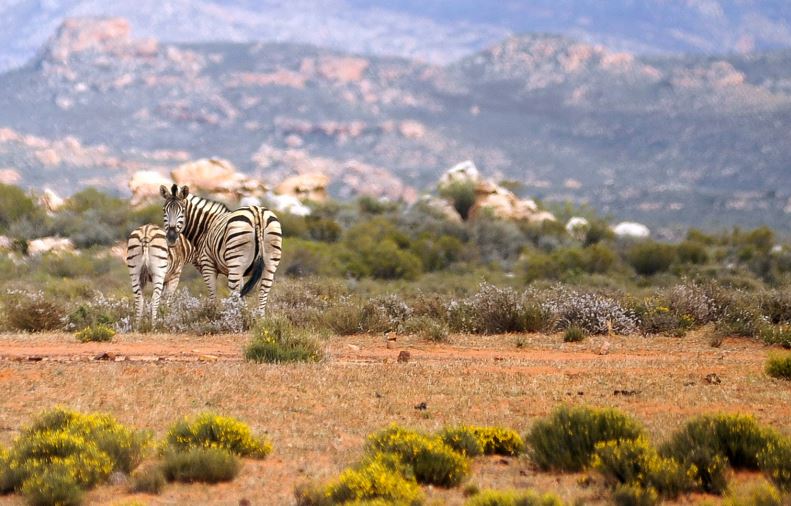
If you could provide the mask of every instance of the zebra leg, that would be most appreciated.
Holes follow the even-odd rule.
[[[257,311],[260,316],[264,316],[270,290],[273,283],[275,274],[282,256],[282,231],[280,223],[273,214],[266,221],[266,225],[263,232],[264,241],[263,248],[264,270],[260,284],[259,291],[259,302]]]
[[[217,273],[213,266],[209,264],[204,264],[201,269],[201,274],[209,292],[209,296],[210,302],[214,303],[216,299],[216,287]]]
[[[153,288],[153,292],[151,306],[151,320],[152,324],[156,321],[157,313],[160,300],[163,291],[164,281],[164,273],[154,273],[152,277]]]
[[[144,299],[143,292],[146,282],[146,277],[140,274],[139,269],[135,269],[136,272],[131,273],[132,285],[132,289],[135,301],[135,323],[138,327],[141,321],[142,321],[144,309]]]
[[[175,294],[179,285],[181,273],[181,269],[175,269],[172,274],[172,277],[165,282],[165,299],[169,301]]]

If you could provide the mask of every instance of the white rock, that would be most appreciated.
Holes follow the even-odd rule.
[[[648,238],[650,235],[650,229],[646,226],[640,223],[634,222],[622,222],[612,227],[614,234],[619,237],[632,238]]]
[[[161,185],[169,186],[173,182],[159,172],[148,170],[134,172],[129,182],[129,187],[132,194],[131,203],[132,206],[137,206],[145,203],[158,202],[160,198],[159,189]]]
[[[47,237],[31,240],[28,245],[28,255],[39,255],[48,252],[63,252],[74,251],[74,246],[71,240],[67,238],[51,237]]]
[[[472,160],[466,160],[448,169],[440,178],[437,186],[442,187],[452,183],[461,182],[478,182],[480,179],[480,173]]]
[[[565,227],[566,231],[574,238],[580,241],[584,239],[587,232],[590,228],[590,224],[588,220],[584,217],[574,216],[569,219]]]
[[[63,205],[65,201],[52,190],[48,188],[45,188],[42,195],[39,199],[39,205],[45,209],[49,213],[53,213],[60,209]]]
[[[292,195],[277,195],[271,194],[267,196],[267,200],[275,211],[284,211],[299,216],[307,216],[311,214],[311,209],[305,205],[296,197]]]
[[[0,235],[0,251],[10,250],[12,247],[12,242],[10,238],[9,237]]]

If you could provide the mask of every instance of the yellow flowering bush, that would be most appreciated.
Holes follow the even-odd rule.
[[[787,438],[780,438],[771,441],[758,453],[757,458],[760,469],[767,475],[772,482],[785,491],[791,491],[791,439]]]
[[[643,434],[643,427],[636,421],[617,409],[561,406],[548,417],[535,423],[525,438],[531,450],[530,455],[534,462],[543,470],[580,471],[586,468],[589,464],[597,443],[622,439],[635,439]]]
[[[696,479],[698,471],[694,464],[687,468],[682,467],[675,459],[662,457],[643,435],[633,440],[622,440],[601,442],[596,445],[591,467],[600,472],[608,482],[615,486],[622,484],[635,485],[648,489],[655,489],[663,498],[674,498],[681,494],[695,489],[697,485]]]
[[[563,506],[562,500],[556,495],[549,493],[541,495],[533,490],[519,491],[510,491],[484,490],[474,496],[465,502],[465,506]]]
[[[446,429],[440,433],[440,437],[445,443],[456,451],[468,456],[487,455],[495,455],[516,456],[523,452],[525,448],[524,442],[520,435],[513,430],[494,426],[460,426]]]
[[[41,415],[17,437],[10,450],[0,457],[0,491],[7,492],[14,490],[22,492],[32,504],[75,504],[79,502],[80,489],[89,488],[104,481],[114,471],[128,472],[139,464],[150,439],[150,434],[129,430],[107,414],[83,414],[61,408],[56,408]]]
[[[722,502],[722,506],[783,506],[784,504],[782,495],[777,489],[765,480],[761,480],[747,485],[743,485],[738,489],[730,491],[728,495]]]
[[[394,456],[377,454],[355,468],[345,469],[339,477],[323,486],[312,486],[298,488],[296,494],[298,506],[362,505],[418,505],[423,503],[423,494],[415,479]]]
[[[110,342],[117,332],[111,327],[104,324],[96,324],[85,328],[75,334],[77,340],[84,343],[87,342]]]
[[[272,444],[268,439],[255,437],[249,426],[239,420],[210,413],[203,413],[191,418],[187,417],[173,425],[167,433],[165,442],[172,449],[178,452],[196,448],[220,448],[242,457],[263,458],[270,454],[272,450]]]
[[[621,484],[616,487],[612,495],[612,501],[615,506],[654,506],[660,503],[659,496],[656,490],[651,487],[645,487],[635,484]]]
[[[367,447],[369,454],[384,453],[391,453],[395,455],[405,464],[411,467],[418,482],[449,487],[457,485],[469,474],[469,463],[465,456],[456,452],[438,437],[427,436],[414,431],[404,429],[393,423],[389,428],[368,437]]]

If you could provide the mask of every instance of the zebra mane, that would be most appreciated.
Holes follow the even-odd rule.
[[[203,207],[207,209],[217,210],[221,210],[225,211],[230,212],[231,210],[227,205],[221,202],[202,197],[192,194],[187,197],[187,200],[191,205],[195,206],[203,203],[207,204]]]

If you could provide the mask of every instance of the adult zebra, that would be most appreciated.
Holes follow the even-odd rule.
[[[164,287],[168,296],[174,293],[179,283],[181,272],[185,264],[194,260],[194,249],[185,236],[179,236],[173,246],[169,247],[165,230],[155,225],[148,224],[137,228],[130,233],[127,244],[127,266],[129,270],[132,289],[135,297],[135,312],[137,325],[142,320],[144,305],[143,290],[148,282],[153,283],[153,291],[151,307],[151,322],[155,321],[162,291]]]
[[[274,213],[265,207],[249,206],[231,211],[223,204],[189,194],[188,186],[179,187],[174,184],[170,189],[161,185],[160,192],[165,201],[163,207],[166,235],[169,243],[173,244],[182,233],[196,249],[196,265],[208,287],[211,300],[216,298],[216,280],[218,273],[228,276],[228,285],[232,292],[247,295],[260,279],[258,311],[263,316],[276,270],[281,258],[282,232],[280,222]],[[250,277],[242,287],[244,276]]]

